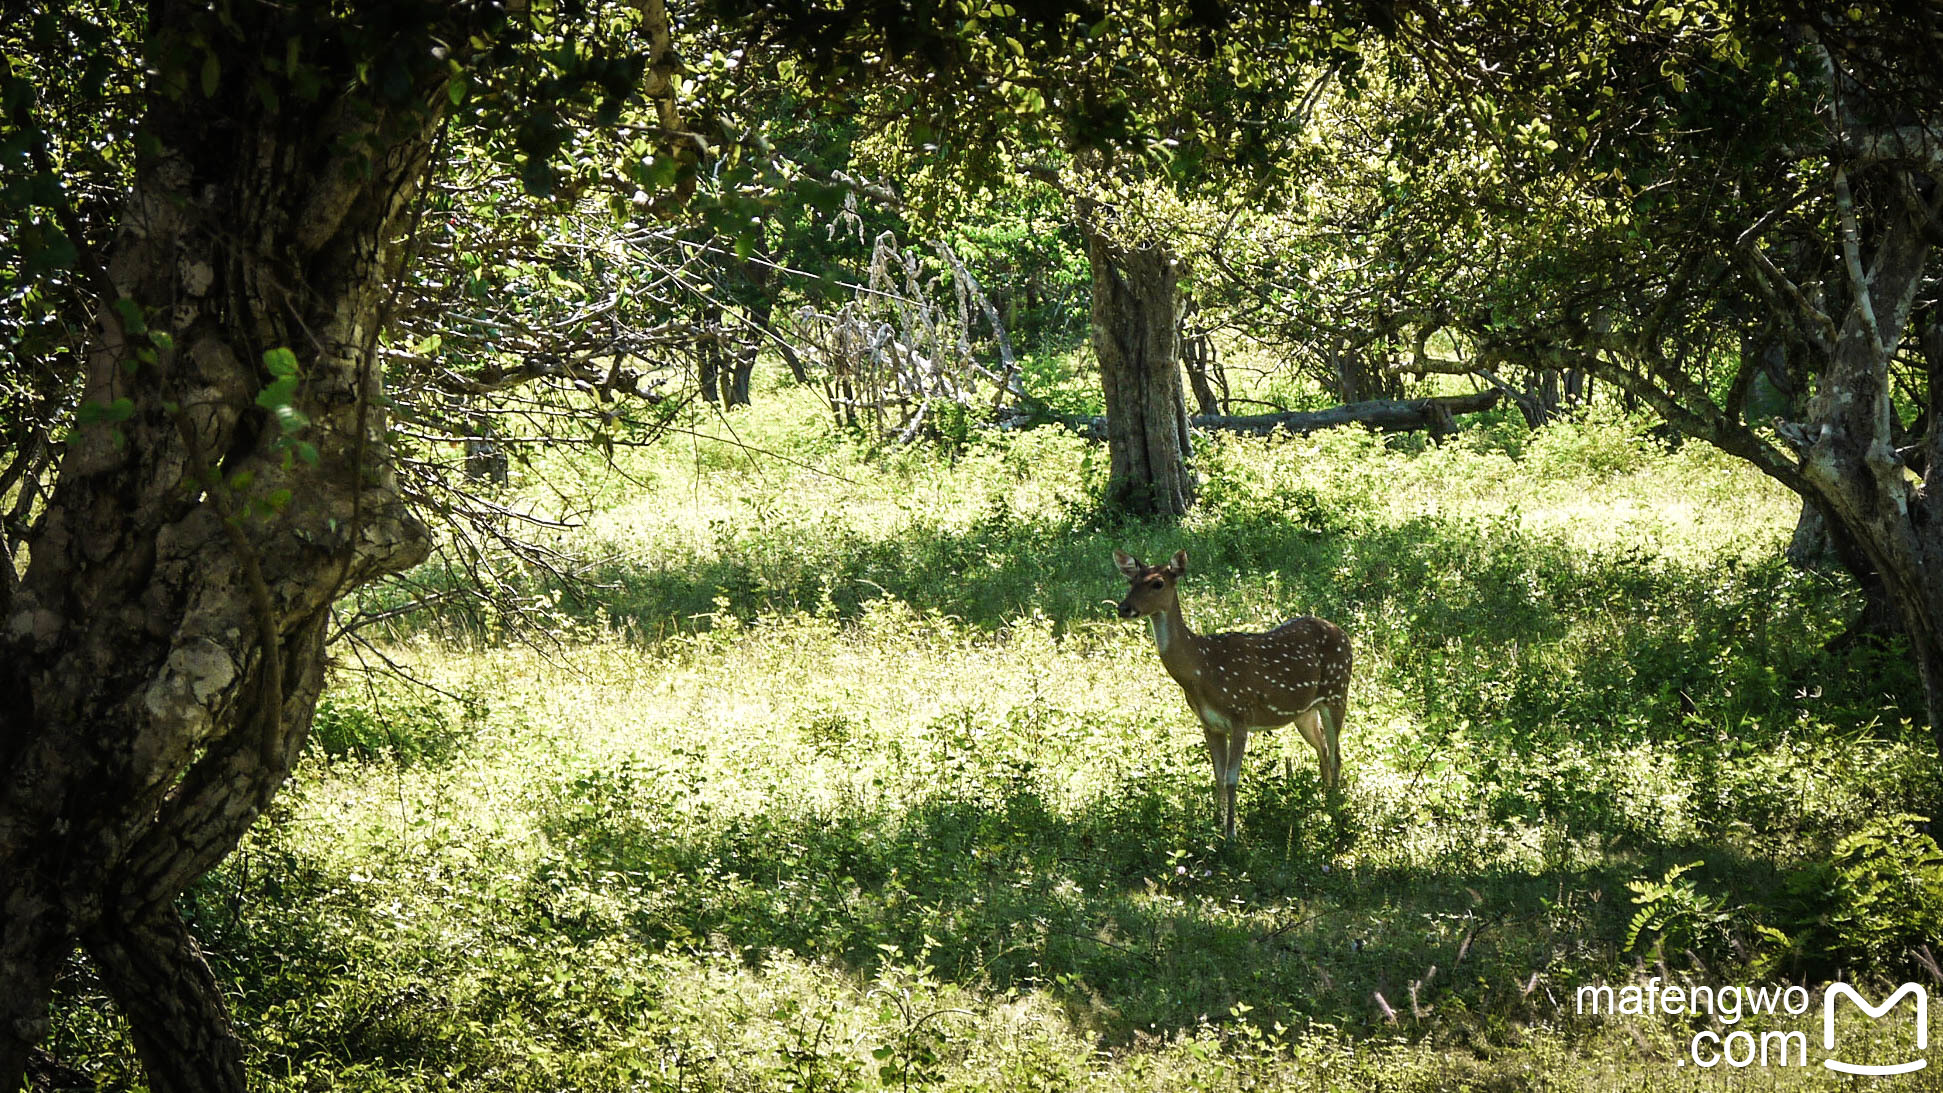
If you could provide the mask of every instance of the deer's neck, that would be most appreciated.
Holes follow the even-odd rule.
[[[1199,678],[1202,670],[1202,657],[1198,638],[1187,626],[1178,602],[1149,616],[1157,650],[1163,663],[1173,678],[1185,685]]]

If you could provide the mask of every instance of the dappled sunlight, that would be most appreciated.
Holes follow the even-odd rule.
[[[1078,455],[1069,437],[1000,437],[956,462],[848,462],[845,480],[776,468],[768,484],[707,472],[646,498],[620,504],[583,532],[614,548],[589,601],[561,597],[549,640],[527,645],[404,621],[376,650],[347,655],[301,775],[245,849],[195,891],[194,914],[214,960],[297,1057],[397,1065],[414,1058],[529,1075],[676,1067],[705,1086],[744,1065],[802,1087],[950,1072],[970,1081],[1169,1088],[1244,1061],[1262,1081],[1388,1081],[1426,1090],[1493,1078],[1492,1044],[1585,1078],[1635,1073],[1643,1044],[1675,1034],[1651,1024],[1624,1034],[1568,1012],[1575,984],[1625,978],[1636,959],[1686,960],[1625,947],[1639,881],[1700,860],[1689,898],[1733,908],[1722,928],[1679,937],[1696,961],[1807,959],[1756,927],[1787,922],[1806,862],[1867,817],[1909,810],[1935,789],[1927,743],[1884,707],[1880,662],[1823,655],[1847,603],[1776,559],[1793,514],[1785,500],[1725,478],[1698,525],[1685,477],[1718,475],[1714,460],[1644,449],[1609,474],[1454,444],[1409,455],[1360,436],[1209,446],[1207,504],[1181,526],[1106,525],[1082,506],[1078,474],[1024,491],[1022,465]],[[1239,840],[1218,839],[1202,735],[1141,627],[1112,617],[1112,550],[1191,554],[1182,602],[1198,629],[1266,628],[1299,611],[1338,619],[1356,644],[1340,806],[1331,811],[1310,748],[1291,730],[1256,734],[1238,795]],[[378,651],[440,690],[427,694],[357,672]],[[1635,450],[1618,434],[1577,441]]]
[[[1721,883],[1772,887],[1795,853],[1838,819],[1896,806],[1873,795],[1915,792],[1919,749],[1878,751],[1875,766],[1837,778],[1766,787],[1767,754],[1719,746],[1711,736],[1642,739],[1627,728],[1560,739],[1543,723],[1503,728],[1461,720],[1453,703],[1420,706],[1390,659],[1375,661],[1346,731],[1347,793],[1340,819],[1329,816],[1308,751],[1292,734],[1262,734],[1242,784],[1240,842],[1216,839],[1199,736],[1138,629],[1104,621],[1064,628],[1027,616],[997,630],[878,599],[851,618],[730,619],[647,647],[618,635],[557,649],[474,652],[420,640],[393,651],[447,690],[494,695],[487,721],[462,757],[402,767],[322,766],[291,796],[255,854],[284,862],[277,881],[323,918],[213,934],[246,967],[259,946],[300,947],[309,962],[351,952],[381,980],[418,960],[479,962],[436,996],[463,1017],[548,1042],[592,1021],[606,1052],[671,1051],[671,1037],[711,1043],[713,1066],[752,1020],[766,1035],[817,1040],[816,1066],[841,1068],[893,1044],[924,1014],[963,1011],[936,1034],[968,1055],[1021,1036],[1056,1057],[1086,1044],[1139,1052],[1165,1068],[1208,1036],[1233,1051],[1243,1030],[1318,1029],[1382,1038],[1396,1010],[1404,1057],[1493,1028],[1598,1035],[1559,1010],[1557,996],[1616,957],[1633,878],[1704,857]],[[531,948],[578,969],[568,994],[527,998],[508,1014],[496,980],[532,976]],[[400,1026],[361,1024],[354,1048],[382,1059],[437,1036],[407,1005]],[[266,883],[260,873],[225,872],[206,888],[214,908],[228,889]],[[624,1032],[651,1013],[671,1024],[649,1039]],[[1774,791],[1801,794],[1780,811],[1762,802]],[[1733,814],[1761,819],[1757,828],[1710,822]]]

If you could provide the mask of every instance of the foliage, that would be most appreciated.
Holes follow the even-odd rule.
[[[320,699],[311,728],[310,743],[327,758],[367,761],[383,758],[405,765],[451,759],[470,742],[485,714],[485,704],[475,696],[450,697],[431,694],[392,676],[368,674],[360,686],[343,687]]]
[[[1277,6],[1177,10],[1129,4],[957,4],[928,17],[886,5],[840,7],[809,1],[763,5],[758,30],[765,46],[790,49],[789,71],[801,74],[825,107],[866,121],[873,134],[867,156],[905,184],[922,210],[950,209],[966,197],[1015,177],[1021,165],[1071,156],[1106,158],[1117,177],[1165,177],[1190,188],[1281,167],[1278,152],[1300,127],[1300,115],[1286,93],[1320,62],[1355,70],[1365,14],[1353,5],[1316,5],[1293,13]],[[754,6],[727,2],[723,8],[739,15]]]
[[[1793,902],[1790,943],[1796,957],[1821,973],[1856,967],[1913,968],[1917,946],[1932,946],[1943,933],[1943,852],[1928,832],[1925,817],[1898,814],[1874,817],[1837,841],[1827,859],[1812,864],[1788,878],[1788,893]]]
[[[79,400],[81,342],[85,339],[87,290],[76,271],[77,243],[59,222],[63,208],[98,232],[129,180],[134,91],[141,75],[136,57],[110,44],[128,29],[129,14],[112,5],[76,4],[58,18],[19,12],[0,19],[0,50],[8,59],[0,75],[0,218],[0,549],[0,557],[14,558],[29,521],[48,489],[61,428]],[[50,149],[36,114],[50,111],[68,119],[57,147]]]
[[[958,251],[968,265],[978,271],[981,284],[991,294],[1016,349],[1023,355],[1052,355],[1071,350],[1086,342],[1088,318],[1088,273],[1083,247],[1060,196],[1045,187],[1030,183],[1001,187],[986,202],[953,225]]]
[[[1628,882],[1637,910],[1627,925],[1621,941],[1625,950],[1634,952],[1650,939],[1655,949],[1671,949],[1675,954],[1699,949],[1711,955],[1725,949],[1724,928],[1732,917],[1722,895],[1701,893],[1695,881],[1684,875],[1705,862],[1695,861],[1672,866],[1657,880],[1636,880]]]
[[[1178,527],[1107,521],[1092,456],[1072,437],[987,432],[960,409],[941,421],[944,454],[871,452],[778,417],[710,423],[684,397],[724,346],[752,365],[777,303],[839,299],[850,253],[829,227],[863,220],[850,153],[904,179],[918,221],[946,208],[1000,210],[974,261],[1048,284],[1027,376],[1070,398],[1060,339],[1074,324],[1075,251],[1010,176],[1097,173],[1096,199],[1207,235],[1210,267],[1233,229],[1253,292],[1226,307],[1274,306],[1286,344],[1319,331],[1385,384],[1401,371],[1594,368],[1667,417],[1791,483],[1792,456],[1745,414],[1757,356],[1714,343],[1751,297],[1795,283],[1744,265],[1785,249],[1796,282],[1826,280],[1853,197],[1808,169],[1824,89],[1774,11],[1662,4],[1605,15],[1569,4],[1382,14],[1360,7],[950,6],[925,19],[893,4],[723,3],[671,29],[643,24],[658,7],[528,8],[502,49],[408,48],[416,6],[292,13],[355,57],[362,102],[395,104],[427,72],[451,93],[437,189],[402,245],[419,272],[387,306],[384,349],[413,498],[455,521],[447,554],[348,625],[486,706],[340,689],[317,714],[318,762],[245,848],[185,900],[271,1080],[280,1086],[626,1087],[1462,1086],[1523,1084],[1532,1069],[1591,1080],[1548,988],[1610,974],[1647,938],[1724,960],[1751,923],[1792,921],[1802,953],[1882,972],[1938,925],[1936,844],[1893,821],[1938,791],[1934,754],[1908,731],[1912,681],[1821,649],[1853,603],[1777,560],[1790,505],[1724,462],[1644,442],[1638,422],[1588,419],[1533,439],[1393,444],[1362,435],[1205,445],[1206,505]],[[134,8],[80,6],[0,19],[7,50],[0,290],[11,369],[0,398],[8,573],[68,415],[91,306],[68,267],[106,236],[131,153],[137,75],[276,119],[320,94],[318,65],[293,46],[226,67],[208,43],[234,36],[223,9],[194,9],[193,32],[147,35]],[[1197,621],[1259,628],[1301,609],[1344,620],[1362,654],[1349,802],[1327,826],[1311,775],[1259,754],[1241,806],[1248,845],[1209,842],[1199,754],[1145,647],[1098,611],[1108,548],[1190,547]],[[108,1082],[133,1080],[94,986],[78,975],[62,1000],[59,1050]],[[1850,899],[1838,913],[1725,903],[1670,861],[1761,893],[1785,870]],[[268,349],[259,403],[301,459],[293,351]],[[1887,224],[1913,167],[1862,180],[1864,221]],[[491,488],[461,478],[484,441],[520,452]],[[495,644],[531,607],[557,660]],[[1579,51],[1507,73],[1564,20]],[[1405,44],[1380,74],[1362,62],[1369,29]],[[778,289],[769,274],[802,256],[822,281]],[[1644,871],[1633,918],[1604,895]],[[1419,90],[1427,73],[1466,88],[1456,103]],[[630,485],[591,484],[590,449]],[[751,444],[791,453],[788,470],[751,460]]]
[[[1055,431],[975,432],[952,461],[831,440],[811,392],[776,389],[734,424],[733,438],[799,459],[754,471],[719,422],[706,440],[617,455],[636,486],[605,485],[582,531],[612,557],[596,601],[562,600],[552,653],[503,645],[429,611],[388,620],[387,652],[475,707],[341,676],[319,736],[392,728],[406,742],[465,728],[452,747],[410,762],[319,751],[237,856],[190,894],[189,905],[270,1088],[537,1088],[1097,1089],[1274,1087],[1435,1089],[1669,1083],[1624,1028],[1571,1021],[1571,989],[1630,975],[1628,883],[1664,890],[1637,936],[1677,961],[1690,946],[1724,982],[1739,974],[1735,948],[1794,915],[1782,877],[1822,867],[1865,892],[1879,947],[1840,949],[1857,975],[1888,973],[1934,908],[1914,896],[1935,852],[1904,825],[1873,823],[1932,799],[1940,783],[1928,742],[1885,715],[1882,675],[1819,651],[1849,608],[1843,593],[1774,563],[1794,515],[1788,496],[1710,448],[1635,447],[1631,422],[1586,420],[1571,445],[1513,455],[1501,443],[1411,448],[1352,430],[1294,440],[1223,439],[1202,445],[1208,503],[1179,528],[1095,522],[1083,442]],[[1260,627],[1307,609],[1342,621],[1357,642],[1358,676],[1346,729],[1345,839],[1328,821],[1305,744],[1264,733],[1241,785],[1239,842],[1213,840],[1202,744],[1144,636],[1111,616],[1113,546],[1149,554],[1184,545],[1196,561],[1182,596],[1199,628]],[[60,1006],[59,1055],[112,1082],[126,1050],[85,978],[74,978]],[[537,496],[594,470],[562,454],[511,481],[514,497]],[[1582,467],[1577,450],[1636,450],[1625,466]]]

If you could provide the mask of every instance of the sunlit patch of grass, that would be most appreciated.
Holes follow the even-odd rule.
[[[1906,811],[1934,797],[1934,753],[1894,717],[1898,683],[1878,662],[1829,659],[1818,650],[1849,608],[1838,588],[1792,573],[1777,558],[1795,506],[1752,473],[1692,445],[1670,452],[1625,420],[1584,423],[1574,436],[1462,437],[1434,448],[1346,431],[1278,441],[1204,440],[1202,507],[1174,527],[1109,522],[1093,509],[1101,456],[1050,429],[985,438],[948,457],[829,439],[810,394],[766,391],[766,404],[694,426],[704,437],[617,455],[635,487],[597,478],[564,456],[601,506],[573,544],[605,558],[591,602],[562,599],[549,646],[498,646],[461,627],[450,641],[408,621],[384,639],[386,652],[453,697],[429,699],[349,670],[332,690],[330,720],[268,821],[185,902],[231,996],[269,1089],[1711,1089],[1697,1069],[1673,1067],[1682,1040],[1668,1023],[1600,1023],[1570,1013],[1570,991],[1682,953],[1629,954],[1627,882],[1705,861],[1704,893],[1732,893],[1727,932],[1776,976],[1786,955],[1757,926],[1787,925],[1781,881],[1873,815]],[[1294,732],[1260,733],[1241,784],[1241,839],[1216,839],[1201,734],[1143,631],[1104,603],[1124,591],[1108,557],[1116,546],[1155,558],[1185,547],[1187,612],[1200,629],[1257,628],[1312,610],[1351,632],[1359,660],[1345,740],[1345,794],[1332,815],[1312,753]],[[99,998],[77,979],[62,1006],[63,1055],[125,1074]],[[1775,1075],[1776,1089],[1828,1084],[1815,1073]],[[725,438],[788,453],[759,461]]]

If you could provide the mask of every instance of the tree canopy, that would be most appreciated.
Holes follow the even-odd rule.
[[[520,441],[612,447],[656,437],[687,398],[742,399],[757,351],[784,343],[779,274],[813,326],[865,294],[901,295],[876,344],[938,377],[951,356],[964,371],[910,392],[912,406],[955,384],[1020,395],[1003,321],[1035,306],[977,286],[979,255],[911,244],[976,209],[1028,221],[1063,203],[1065,224],[1031,261],[1070,279],[1083,252],[1114,467],[1105,500],[1135,512],[1179,516],[1195,499],[1180,350],[1183,285],[1227,322],[1306,354],[1345,399],[1401,393],[1404,376],[1466,374],[1535,404],[1520,376],[1591,375],[1794,489],[1826,520],[1835,553],[1891,612],[1926,683],[1931,722],[1943,742],[1943,554],[1925,474],[1943,454],[1935,248],[1943,196],[1943,19],[1932,6],[1695,3],[1265,4],[717,2],[700,6],[500,3],[118,4],[103,1],[0,14],[8,67],[0,77],[0,547],[0,866],[7,916],[0,966],[0,1088],[17,1084],[57,971],[78,941],[129,1016],[155,1088],[241,1087],[236,1040],[174,898],[229,851],[274,796],[303,745],[320,688],[334,602],[453,543],[473,561],[508,543],[507,568],[473,567],[486,584],[550,557],[507,531],[511,515],[469,479]],[[927,274],[990,325],[1000,367],[973,358],[973,320],[922,298]],[[860,399],[831,376],[833,406]]]

